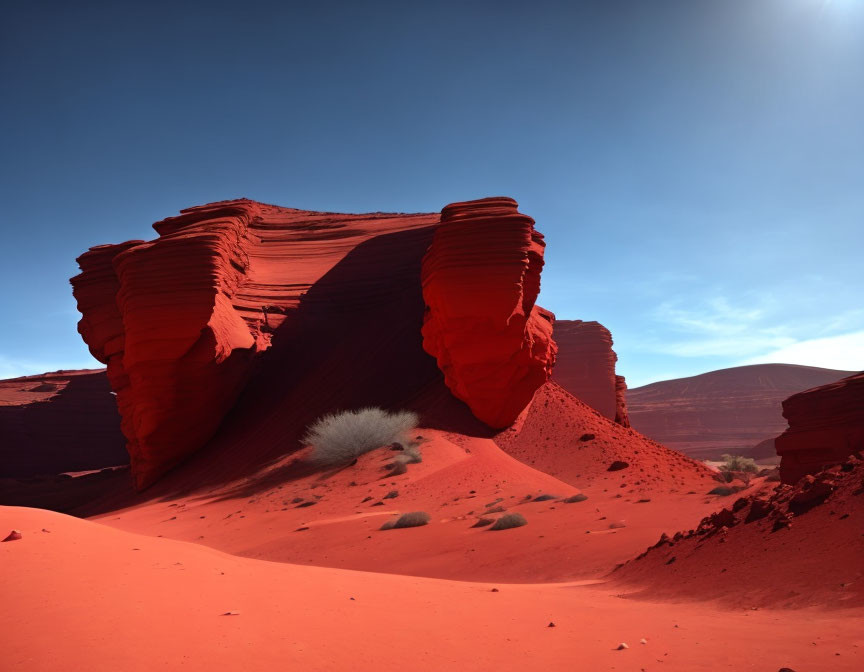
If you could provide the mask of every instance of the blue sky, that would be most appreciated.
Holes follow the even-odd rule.
[[[77,313],[67,279],[78,271],[73,259],[92,245],[154,236],[150,224],[190,205],[242,196],[293,207],[347,211],[436,211],[449,202],[492,195],[512,195],[535,218],[548,243],[541,303],[562,318],[599,320],[613,331],[621,371],[633,385],[746,363],[777,361],[852,369],[864,369],[864,274],[864,3],[857,0],[598,0],[594,2],[105,2],[31,2],[7,3],[0,28],[2,255],[0,270],[0,377],[95,365],[76,331]]]

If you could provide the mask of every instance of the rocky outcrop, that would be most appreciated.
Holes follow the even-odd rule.
[[[782,364],[766,364],[729,368],[690,377],[658,382],[627,390],[627,405],[632,426],[642,433],[672,448],[699,459],[718,459],[722,454],[751,455],[755,445],[782,432],[786,426],[781,407],[782,401],[791,395],[809,388],[835,381],[854,372]]]
[[[239,394],[258,355],[268,349],[276,328],[289,323],[309,290],[360,245],[373,238],[435,225],[438,214],[402,215],[386,214],[346,215],[281,208],[242,199],[192,208],[154,225],[160,237],[150,242],[135,241],[93,248],[78,259],[82,273],[71,280],[82,318],[78,329],[95,357],[107,365],[108,377],[116,394],[136,485],[143,488],[211,438]],[[374,295],[375,287],[369,287],[364,297]],[[381,258],[379,264],[393,263],[393,259]]]
[[[851,454],[864,452],[864,372],[793,395],[783,402],[783,414],[789,424],[788,429],[775,440],[777,454],[781,456],[780,474],[782,482],[793,483],[808,474],[813,474],[827,467],[844,462]]]
[[[541,234],[534,229],[534,220],[518,212],[517,203],[510,198],[489,198],[448,205],[442,211],[440,224],[422,264],[422,290],[427,309],[423,325],[424,349],[436,359],[450,391],[469,406],[476,417],[494,429],[509,426],[530,401],[536,391],[548,378],[555,360],[556,347],[552,337],[553,315],[534,304],[539,292],[545,242]]]
[[[469,405],[475,416],[493,427],[509,426],[547,377],[554,360],[550,313],[534,305],[539,289],[543,238],[509,198],[446,206],[442,214],[383,214],[350,215],[280,208],[243,199],[191,208],[155,224],[158,239],[95,247],[78,259],[82,273],[71,280],[82,317],[78,329],[95,357],[104,363],[116,397],[136,485],[142,489],[211,440],[241,394],[264,415],[275,394],[286,399],[285,385],[300,389],[310,413],[374,403],[407,405],[423,386],[441,378],[427,352],[434,354],[451,392]],[[344,385],[347,365],[367,382],[337,395],[309,385],[310,357],[340,368]]]
[[[793,485],[781,484],[769,491],[764,489],[750,496],[738,498],[731,505],[704,518],[696,528],[669,535],[663,533],[655,544],[611,574],[609,579],[620,587],[638,587],[640,597],[647,599],[716,599],[730,606],[791,608],[830,605],[834,608],[864,605],[864,590],[860,589],[861,559],[864,555],[864,538],[859,529],[864,512],[864,462],[852,456],[840,465],[802,478]]]
[[[80,371],[62,371],[0,381],[0,477],[28,477],[38,475],[52,475],[70,471],[84,471],[125,464],[128,460],[116,405],[104,370],[84,370]]]
[[[566,320],[556,320],[554,324],[554,335],[558,348],[558,357],[552,378],[566,390],[608,418],[629,428],[629,421],[626,403],[626,384],[623,376],[616,376],[615,369],[618,355],[612,349],[613,341],[609,330],[596,321]]]

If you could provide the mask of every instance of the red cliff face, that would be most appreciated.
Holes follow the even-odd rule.
[[[517,203],[510,198],[488,198],[449,205],[442,210],[440,224],[422,264],[422,288],[427,310],[423,325],[424,349],[435,357],[451,392],[469,406],[476,417],[493,428],[503,428],[511,424],[530,401],[536,391],[548,378],[555,360],[556,347],[552,337],[552,314],[534,304],[539,292],[545,242],[541,234],[534,230],[534,220],[518,212]]]
[[[245,200],[228,201],[192,208],[154,225],[160,238],[92,248],[78,259],[82,273],[71,280],[82,318],[78,328],[94,356],[107,365],[108,378],[116,394],[136,486],[143,488],[212,439],[242,391],[263,408],[270,402],[266,394],[286,395],[285,384],[301,387],[311,409],[316,381],[304,379],[308,357],[334,358],[351,338],[364,345],[346,366],[367,371],[361,359],[381,355],[387,329],[400,337],[390,350],[392,362],[368,372],[363,399],[351,397],[350,407],[373,403],[409,403],[407,396],[391,399],[402,383],[425,384],[438,374],[433,361],[420,347],[423,301],[427,309],[422,332],[426,352],[433,353],[452,393],[466,402],[478,419],[494,427],[509,426],[547,378],[556,352],[551,336],[551,314],[534,305],[539,289],[543,243],[530,218],[517,212],[514,200],[490,199],[445,207],[441,227],[439,214],[383,214],[347,215],[280,208]],[[272,356],[278,338],[278,357],[260,358],[265,351]]]
[[[781,456],[780,474],[783,482],[794,483],[807,474],[812,474],[832,465],[844,462],[851,454],[864,451],[864,373],[860,373],[835,382],[801,392],[790,397],[783,402],[783,416],[788,420],[789,428],[775,440],[777,454]]]
[[[137,487],[144,488],[211,437],[244,385],[256,355],[269,348],[272,332],[294,314],[307,290],[362,242],[377,236],[436,224],[439,215],[348,215],[304,211],[266,205],[243,199],[196,207],[153,225],[161,237],[151,242],[136,241],[93,248],[78,259],[82,273],[71,280],[82,318],[78,328],[94,356],[107,365],[109,379],[116,394]]]
[[[597,321],[565,320],[556,320],[554,324],[554,336],[559,349],[557,362],[553,374],[553,379],[566,390],[608,418],[626,427],[630,427],[626,405],[626,384],[622,376],[616,376],[615,369],[617,356],[612,348],[613,342],[610,332]]]

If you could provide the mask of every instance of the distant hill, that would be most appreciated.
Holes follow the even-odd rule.
[[[758,444],[783,432],[788,425],[782,414],[782,401],[793,394],[846,377],[856,372],[786,364],[761,364],[719,370],[695,376],[659,382],[628,390],[627,401],[632,426],[640,432],[670,447],[700,459],[718,458],[722,453],[747,454]],[[763,454],[752,454],[756,458],[767,457]]]

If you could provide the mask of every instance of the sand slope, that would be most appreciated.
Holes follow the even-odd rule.
[[[44,510],[4,507],[0,509],[0,528],[21,528],[22,540],[0,544],[4,609],[0,615],[0,628],[4,634],[3,669],[39,672],[176,669],[429,670],[730,670],[791,668],[816,672],[860,670],[863,636],[854,618],[823,612],[720,611],[696,605],[662,605],[621,600],[601,588],[566,584],[502,586],[494,593],[490,584],[445,581],[282,564],[239,558],[193,544],[141,536]],[[621,640],[631,645],[627,651],[613,650]],[[399,530],[406,538],[418,530]]]

